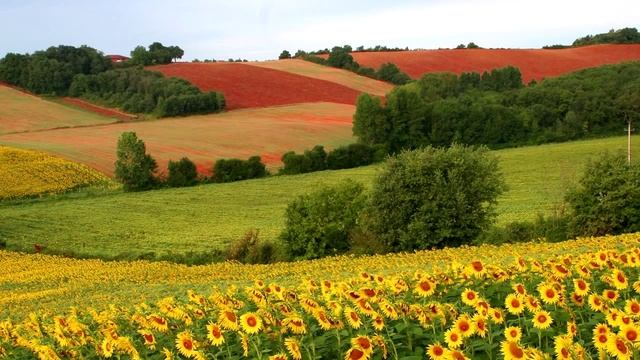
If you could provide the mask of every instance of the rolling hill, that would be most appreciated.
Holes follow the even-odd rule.
[[[532,79],[540,80],[544,78],[553,77],[585,68],[634,60],[640,60],[640,43],[631,45],[599,45],[560,49],[460,49],[384,52],[358,52],[352,53],[355,60],[361,65],[378,69],[383,63],[390,62],[395,64],[412,78],[420,78],[424,73],[437,72],[481,72],[510,65],[516,66],[521,70],[524,82],[528,83]]]

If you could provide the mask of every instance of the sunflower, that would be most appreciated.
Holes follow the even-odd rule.
[[[271,356],[269,356],[268,360],[288,360],[288,358],[286,354],[282,353],[279,353]]]
[[[113,341],[110,339],[105,337],[103,341],[101,342],[100,347],[102,354],[105,358],[109,358],[113,355],[114,347]]]
[[[489,314],[493,323],[496,324],[502,324],[504,321],[504,317],[502,311],[499,309],[491,309],[489,312]]]
[[[219,325],[211,322],[207,325],[207,337],[210,341],[212,345],[217,346],[218,346],[222,345],[225,341],[223,334],[223,331]]]
[[[483,338],[487,335],[488,329],[487,318],[484,316],[480,314],[476,314],[473,318],[472,320],[474,329],[476,334],[481,337]]]
[[[458,350],[453,350],[449,352],[449,359],[456,360],[469,360],[469,359],[462,351]]]
[[[427,279],[422,279],[416,283],[416,285],[413,292],[422,297],[427,297],[433,295],[435,291],[436,285],[435,283]]]
[[[249,353],[249,339],[247,335],[242,333],[240,333],[241,346],[243,350],[243,355],[244,357],[248,357]]]
[[[306,332],[306,327],[304,322],[303,319],[297,316],[289,316],[291,317],[287,317],[282,321],[282,325],[289,329],[292,333],[299,335],[305,334]]]
[[[449,330],[445,332],[445,342],[447,343],[448,347],[452,349],[456,349],[460,347],[463,341],[463,338],[461,334],[455,329],[449,329]]]
[[[579,295],[581,296],[585,296],[589,293],[590,289],[590,284],[582,278],[577,278],[579,279],[573,279],[574,288],[574,292]]]
[[[524,310],[524,305],[521,299],[518,295],[514,294],[510,294],[506,297],[505,302],[505,308],[506,306],[508,312],[514,315],[521,314]]]
[[[597,295],[593,294],[590,294],[588,298],[588,303],[590,308],[594,311],[602,311],[604,307],[604,303],[601,297]]]
[[[535,312],[540,309],[540,304],[538,300],[535,296],[531,295],[529,295],[525,297],[525,305],[527,309],[531,312]]]
[[[347,352],[345,356],[345,360],[368,360],[369,356],[362,351],[361,349],[355,348],[350,348]]]
[[[572,337],[575,337],[577,334],[578,330],[577,323],[576,325],[575,321],[569,321],[567,324],[567,334]]]
[[[609,338],[607,346],[607,351],[618,359],[626,360],[631,359],[632,350],[630,349],[628,344],[626,343],[624,339],[619,336],[612,335]]]
[[[180,354],[181,354],[188,358],[193,357],[197,353],[196,348],[197,350],[196,344],[193,338],[191,333],[188,331],[183,331],[177,335],[175,342],[176,343],[176,347]]]
[[[164,360],[172,360],[173,358],[173,354],[170,350],[165,347],[163,347],[162,353],[164,356]]]
[[[385,325],[384,320],[381,316],[378,315],[373,318],[372,323],[373,327],[378,331],[382,331],[383,330]]]
[[[527,291],[523,283],[517,283],[512,285],[512,289],[518,294],[522,296],[523,296],[527,295]]]
[[[578,293],[573,292],[570,297],[572,302],[576,305],[580,307],[584,306],[585,301],[583,296],[576,294]]]
[[[466,314],[461,316],[455,321],[454,328],[464,337],[469,337],[473,334],[475,329],[474,328],[472,323]]]
[[[426,350],[427,354],[431,360],[437,360],[444,359],[448,356],[447,352],[449,352],[439,343],[434,343],[436,344],[429,345]]]
[[[610,303],[615,303],[619,296],[619,294],[617,291],[609,289],[605,289],[607,290],[603,290],[602,294],[602,298],[606,301]]]
[[[599,324],[593,329],[593,333],[596,334],[603,334],[608,335],[610,332],[609,326],[605,324]]]
[[[385,299],[385,300],[380,301],[380,303],[378,304],[381,311],[384,315],[386,317],[393,320],[397,320],[398,319],[398,315],[397,311],[391,303]]]
[[[147,318],[149,326],[153,328],[153,329],[163,333],[168,331],[168,322],[162,317],[158,315],[154,314],[147,316]]]
[[[561,335],[555,337],[554,342],[554,351],[557,359],[568,360],[572,359],[571,349],[573,343],[570,337]]]
[[[465,304],[470,306],[474,306],[479,300],[479,296],[477,292],[469,289],[468,288],[463,291],[461,295],[462,301]]]
[[[621,290],[625,289],[628,287],[628,283],[627,279],[625,275],[622,271],[618,269],[614,269],[613,271],[612,278],[613,285],[616,289]]]
[[[609,336],[608,333],[594,333],[593,338],[593,343],[596,348],[600,350],[606,350],[608,345],[609,340]]]
[[[560,298],[559,294],[554,287],[548,284],[540,284],[537,289],[543,302],[546,304],[557,304],[560,299]]]
[[[639,281],[635,281],[632,286],[634,290],[636,293],[640,293],[640,279]]]
[[[352,338],[350,342],[352,347],[353,348],[357,348],[361,350],[366,354],[364,355],[370,356],[373,351],[373,345],[372,341],[369,337],[363,336],[357,336],[359,337]]]
[[[313,313],[314,317],[318,322],[318,323],[322,329],[326,331],[327,330],[331,329],[333,325],[324,310],[320,310]]]
[[[286,348],[288,352],[294,360],[301,360],[302,356],[302,355],[299,342],[294,338],[287,338],[284,343]]]
[[[553,320],[548,312],[544,310],[539,310],[539,311],[535,313],[533,319],[532,318],[533,325],[535,328],[540,329],[548,329],[551,324]]]
[[[143,330],[139,330],[138,333],[143,337],[144,345],[151,349],[151,350],[155,350],[156,340],[156,339],[152,332],[148,330],[144,329]]]
[[[237,331],[239,328],[237,315],[233,311],[229,310],[221,310],[219,314],[218,321],[223,328],[229,330],[233,331]]]
[[[484,266],[481,261],[472,261],[467,267],[466,269],[469,274],[476,277],[480,277],[484,275],[486,272],[486,270]]]
[[[344,313],[348,323],[353,329],[357,329],[361,327],[362,326],[362,322],[360,316],[351,307],[347,307]]]
[[[522,332],[520,328],[518,327],[510,326],[512,327],[507,327],[504,331],[505,339],[506,337],[507,341],[514,342],[519,342],[522,336]]]
[[[262,320],[256,313],[249,312],[241,315],[240,320],[240,325],[245,333],[249,334],[254,334],[259,332],[262,328]]]
[[[630,299],[626,301],[625,306],[625,311],[627,315],[635,316],[639,316],[640,314],[640,302],[637,301],[639,300],[634,299]]]
[[[523,348],[521,348],[517,342],[513,341],[504,341],[501,345],[501,350],[504,356],[504,360],[510,360],[525,359],[526,355]]]
[[[631,343],[632,343],[636,342],[640,340],[640,334],[637,326],[631,325],[626,325],[620,328],[622,329],[618,332],[618,336],[622,338]]]

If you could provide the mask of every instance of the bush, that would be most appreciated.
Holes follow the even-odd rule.
[[[240,238],[229,245],[225,253],[227,260],[232,260],[244,263],[255,264],[269,264],[280,260],[284,260],[282,249],[278,244],[270,241],[264,241],[259,239],[259,231],[256,229],[250,229]]]
[[[497,197],[503,192],[506,186],[499,171],[497,158],[489,154],[486,147],[477,148],[454,145],[448,149],[439,149],[428,147],[424,149],[404,152],[387,160],[383,172],[374,183],[370,206],[368,210],[369,218],[368,227],[386,247],[393,251],[410,251],[434,247],[453,246],[469,243],[491,224]]]
[[[157,163],[150,155],[146,154],[146,150],[144,142],[138,138],[135,132],[125,132],[119,137],[117,148],[117,159],[115,163],[115,178],[123,184],[125,191],[137,191],[146,190],[154,187],[157,183],[154,173],[157,167]]]
[[[285,228],[280,237],[291,256],[298,259],[312,259],[346,252],[349,248],[349,239],[351,232],[357,227],[357,218],[366,205],[366,196],[362,185],[351,180],[347,180],[337,185],[322,188],[310,194],[298,197],[288,205],[285,215]]]
[[[215,162],[213,169],[213,174],[211,179],[213,182],[220,183],[230,182],[263,177],[268,175],[265,165],[261,162],[261,158],[258,156],[252,156],[248,160],[234,159],[220,159]]]
[[[285,50],[283,50],[279,57],[280,60],[285,59],[290,59],[291,57],[291,55],[289,51]]]
[[[608,234],[616,234],[640,231],[640,167],[638,163],[628,165],[624,155],[620,153],[614,155],[607,153],[588,163],[582,177],[579,182],[580,187],[570,191],[567,195],[566,199],[570,207],[570,234],[575,235],[597,236]]]
[[[173,161],[169,161],[168,168],[169,174],[167,180],[167,184],[171,187],[182,187],[195,185],[197,182],[197,172],[196,165],[192,161],[185,157],[182,158],[182,159],[176,162]]]
[[[344,169],[368,165],[376,161],[381,160],[377,147],[359,143],[339,147],[330,152],[327,157],[327,167],[330,169]]]

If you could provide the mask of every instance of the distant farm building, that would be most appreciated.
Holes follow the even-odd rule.
[[[130,59],[130,58],[125,56],[119,55],[107,55],[107,57],[109,57],[113,63],[119,63]]]

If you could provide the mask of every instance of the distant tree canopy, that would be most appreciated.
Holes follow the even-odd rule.
[[[291,58],[291,54],[287,50],[283,50],[279,57],[280,60],[285,59],[289,59]]]
[[[51,47],[43,51],[38,51],[31,55],[10,53],[0,60],[0,80],[38,94],[66,95],[74,76],[80,74],[97,74],[112,68],[111,60],[102,53],[97,50],[87,46],[76,47],[62,45],[55,47]]]
[[[191,114],[208,113],[223,110],[225,106],[224,96],[220,93],[212,92],[203,93],[196,87],[185,80],[174,78],[168,78],[159,73],[145,70],[138,67],[116,70],[111,70],[94,75],[79,75],[74,78],[69,90],[70,96],[81,97],[113,107],[118,107],[128,112],[137,113],[152,113],[159,117],[178,116]]]
[[[640,34],[636,28],[624,28],[617,30],[612,29],[608,32],[594,35],[588,35],[584,37],[576,39],[571,46],[580,46],[600,44],[623,44],[640,43]]]
[[[353,132],[363,144],[384,146],[391,152],[428,146],[447,146],[453,143],[470,144],[483,144],[494,148],[568,140],[613,134],[618,134],[625,123],[625,117],[636,119],[640,114],[636,100],[640,95],[640,61],[588,69],[552,79],[548,79],[533,86],[523,87],[520,71],[512,66],[483,73],[464,73],[458,76],[446,73],[424,75],[420,80],[397,88],[387,95],[385,105],[376,97],[364,94],[359,97],[354,117]]]
[[[154,42],[146,48],[143,46],[137,46],[131,53],[131,58],[129,61],[133,64],[146,66],[156,64],[168,64],[177,59],[181,59],[185,52],[179,46],[170,46],[166,47],[158,42]]]

